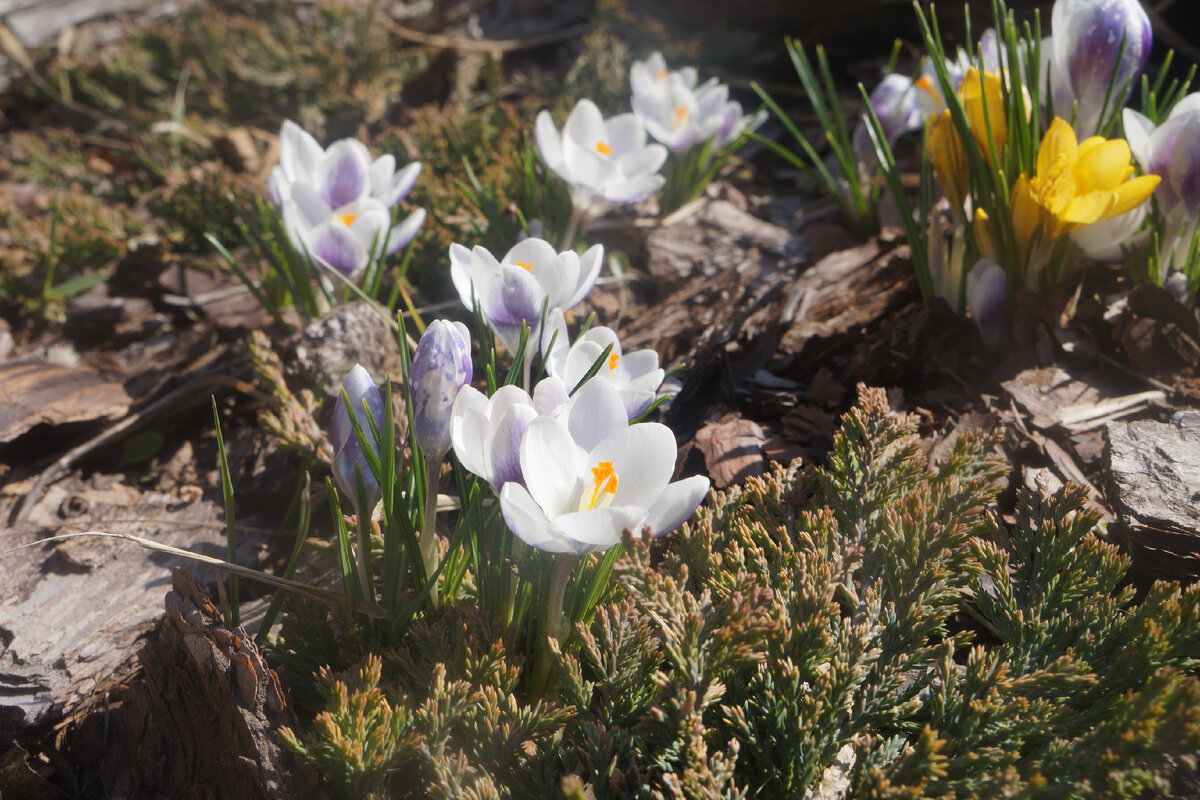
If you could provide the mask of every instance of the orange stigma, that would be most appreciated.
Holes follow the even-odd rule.
[[[342,221],[347,227],[350,227],[356,218],[356,214],[352,212],[340,215],[338,215],[338,219]]]
[[[689,114],[688,110],[686,106],[676,106],[673,111],[677,125],[682,125],[687,121]]]
[[[668,70],[664,68],[656,74],[655,78],[660,81],[666,78],[668,74]]]
[[[527,262],[514,262],[514,266],[518,266],[528,272],[532,270],[532,264]]]
[[[594,478],[592,494],[586,509],[594,509],[603,500],[605,495],[615,495],[618,484],[618,478],[613,468],[612,462],[603,461],[591,469]],[[611,502],[611,496],[607,502]]]
[[[620,358],[619,354],[613,353],[609,356],[608,362],[608,366],[610,370],[615,370]]]
[[[598,141],[595,146],[597,152],[604,156],[608,156],[612,155],[613,151],[612,147],[603,141]]]

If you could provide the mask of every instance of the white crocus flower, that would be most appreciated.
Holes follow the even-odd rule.
[[[270,196],[281,207],[286,229],[294,245],[321,265],[354,277],[366,268],[373,250],[386,247],[386,253],[391,254],[412,240],[425,218],[425,210],[419,209],[395,226],[391,225],[392,207],[406,197],[416,181],[422,165],[417,161],[396,172],[394,156],[385,155],[371,161],[369,151],[363,143],[353,139],[340,140],[323,150],[312,136],[288,120],[280,134],[280,160],[272,172],[269,183]]]
[[[611,344],[611,350],[592,380],[610,381],[616,389],[625,407],[629,421],[640,417],[651,405],[666,373],[659,366],[658,354],[654,350],[646,349],[623,354],[618,337],[610,327],[592,327],[574,342],[570,343],[564,314],[557,310],[548,315],[546,327],[542,337],[544,361],[548,375],[560,380],[568,390],[575,388]]]
[[[572,397],[561,380],[552,376],[544,379],[536,386],[532,397],[520,387],[512,385],[500,387],[490,399],[472,387],[464,386],[457,395],[451,412],[450,435],[452,446],[464,468],[488,482],[497,493],[508,482],[524,483],[519,457],[520,444],[531,421],[541,415],[561,419],[572,431],[589,424],[607,430],[617,430],[627,425],[627,417],[619,397],[603,388],[584,391],[585,386]]]
[[[684,67],[674,71],[668,70],[664,57],[656,50],[644,61],[634,61],[631,67],[630,74],[631,91],[633,95],[650,94],[663,91],[666,85],[668,77],[672,75],[678,76],[689,89],[695,89],[698,79],[698,71],[693,67]]]
[[[548,552],[580,554],[605,550],[619,542],[624,528],[638,532],[648,526],[656,537],[670,532],[692,516],[709,489],[709,479],[699,476],[671,483],[676,453],[675,437],[667,427],[654,422],[626,426],[624,407],[613,386],[608,381],[590,381],[571,399],[577,413],[557,417],[540,416],[530,422],[521,443],[519,457],[525,483],[505,483],[500,493],[501,511],[511,531],[528,544]]]
[[[695,69],[668,71],[661,55],[656,52],[645,62],[635,62],[631,68],[632,107],[650,135],[673,151],[681,151],[711,140],[713,150],[719,151],[737,138],[746,130],[753,130],[765,120],[765,113],[743,116],[740,103],[730,100],[728,86],[714,78],[697,87]]]
[[[594,103],[586,99],[579,101],[568,117],[560,134],[547,110],[538,114],[536,126],[537,145],[545,164],[571,186],[571,198],[576,212],[590,218],[604,214],[612,205],[632,204],[647,199],[662,187],[664,180],[658,173],[667,156],[667,151],[662,145],[646,143],[646,130],[634,113],[621,114],[605,119]]]
[[[559,253],[545,240],[528,237],[516,245],[499,261],[485,248],[478,246],[471,250],[455,243],[450,246],[451,277],[465,307],[472,310],[477,302],[483,316],[509,350],[514,351],[518,347],[522,322],[531,329],[529,357],[537,346],[543,303],[549,312],[555,309],[569,310],[583,300],[594,285],[602,264],[603,247],[596,244],[581,255],[569,250]]]

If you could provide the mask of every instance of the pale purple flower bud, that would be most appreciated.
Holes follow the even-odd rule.
[[[468,330],[463,323],[437,320],[430,324],[418,343],[410,371],[410,379],[414,406],[413,435],[428,459],[441,459],[451,447],[451,411],[455,400],[463,386],[469,384],[472,378],[471,344]]]
[[[378,456],[378,444],[375,440],[369,419],[373,420],[376,428],[381,429],[384,423],[384,408],[382,395],[365,369],[356,363],[341,384],[350,408],[340,393],[335,406],[332,431],[334,457],[332,472],[343,494],[350,497],[357,513],[370,513],[381,497],[380,487],[359,444],[350,417],[351,408],[374,453]],[[361,475],[368,505],[366,509],[359,508],[358,479],[355,474]]]
[[[985,345],[989,350],[997,350],[1005,341],[1006,275],[1003,268],[992,259],[985,258],[979,260],[967,275],[966,296],[968,310],[978,326]]]
[[[1080,140],[1096,132],[1105,98],[1109,97],[1108,112],[1123,105],[1133,84],[1145,68],[1151,50],[1151,25],[1148,17],[1138,0],[1056,0],[1052,11],[1053,69],[1068,88],[1077,106],[1074,128]],[[1055,108],[1057,115],[1067,116],[1070,110]]]
[[[913,80],[903,75],[893,73],[887,75],[871,93],[869,97],[870,106],[878,119],[889,147],[893,147],[902,134],[920,127],[923,123],[924,115],[918,101],[916,86]],[[875,152],[866,128],[867,122],[865,118],[859,122],[852,139],[855,154],[860,163],[870,165],[876,164]]]

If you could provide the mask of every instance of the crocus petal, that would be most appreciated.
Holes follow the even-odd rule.
[[[410,243],[415,237],[426,217],[426,211],[422,208],[418,208],[401,222],[392,227],[388,235],[387,255],[393,254]]]
[[[405,198],[410,192],[419,176],[423,165],[419,162],[412,162],[393,176],[389,185],[377,195],[384,205],[390,208]]]
[[[311,135],[288,119],[283,123],[280,136],[280,165],[286,178],[289,182],[310,180],[313,172],[324,155],[324,150]]]
[[[579,257],[579,272],[578,285],[575,291],[567,301],[564,308],[568,310],[582,301],[594,286],[603,263],[603,246],[599,244],[594,244]]]
[[[693,516],[696,510],[706,497],[709,489],[709,479],[702,476],[693,476],[668,485],[648,511],[647,517],[643,524],[649,527],[655,536],[662,536],[673,531]]]
[[[674,435],[667,426],[657,423],[640,423],[621,428],[588,453],[586,460],[588,464],[611,462],[620,481],[612,504],[651,507],[669,481],[674,468],[677,447]],[[620,413],[625,414],[622,406]]]
[[[527,395],[526,402],[515,403],[500,414],[495,424],[491,437],[488,454],[490,469],[490,481],[494,487],[501,487],[510,481],[524,484],[525,480],[520,459],[520,446],[529,425],[538,415],[536,410],[527,404]]]
[[[568,388],[562,380],[552,375],[541,380],[535,387],[533,395],[533,404],[539,414],[549,416],[558,416],[563,410],[567,408],[570,397],[568,393]]]
[[[550,521],[525,487],[515,483],[509,483],[504,485],[500,492],[501,511],[507,525],[513,534],[529,545],[547,552],[558,553],[575,552],[575,548],[566,540],[553,533]]]
[[[980,259],[967,275],[966,296],[968,310],[978,326],[985,344],[990,349],[997,349],[1003,344],[1005,337],[1004,329],[1007,279],[1004,269],[991,259]]]
[[[561,137],[549,112],[544,110],[538,114],[536,121],[535,136],[537,145],[542,158],[548,167],[558,173],[563,162]]]
[[[574,442],[585,451],[591,451],[607,439],[627,428],[628,419],[624,404],[613,384],[609,381],[594,378],[583,385],[570,400],[567,415],[567,427]]]
[[[572,509],[579,490],[579,478],[583,470],[583,453],[573,441],[565,425],[551,417],[539,417],[530,423],[521,442],[521,470],[530,493],[551,519]]]
[[[463,304],[469,311],[474,309],[474,300],[477,290],[472,287],[472,251],[457,243],[452,243],[449,248],[449,256],[451,264],[451,278]]]
[[[1156,175],[1146,175],[1134,178],[1119,185],[1113,191],[1115,198],[1108,214],[1113,216],[1125,213],[1140,205],[1148,199],[1162,179]]]
[[[325,202],[311,185],[306,183],[297,183],[292,185],[287,199],[294,205],[304,228],[312,228],[329,219],[332,212],[331,207]]]
[[[346,226],[336,222],[322,226],[312,233],[309,244],[309,255],[322,265],[351,276],[365,268],[368,258],[368,250],[361,240]]]
[[[623,530],[627,528],[638,534],[647,515],[647,509],[633,506],[609,506],[609,507],[569,513],[557,516],[551,522],[552,531],[564,540],[575,544],[574,552],[582,553],[607,549],[620,542]]]
[[[357,200],[365,194],[369,187],[370,158],[366,147],[359,141],[352,139],[343,139],[333,144],[326,152],[313,177],[318,192],[330,207],[337,208]]]

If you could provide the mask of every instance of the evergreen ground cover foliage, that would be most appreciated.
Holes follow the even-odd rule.
[[[918,446],[912,420],[893,414],[880,390],[863,390],[859,403],[844,419],[825,467],[780,469],[712,499],[662,550],[627,535],[613,593],[556,659],[554,688],[538,701],[522,696],[521,665],[503,630],[465,603],[414,622],[404,647],[370,654],[346,621],[332,638],[323,619],[289,625],[281,655],[333,663],[316,677],[321,711],[286,742],[346,797],[998,797],[1133,797],[1162,792],[1200,746],[1200,684],[1193,673],[1200,634],[1200,590],[1160,582],[1138,597],[1121,583],[1129,563],[1100,533],[1079,489],[1022,494],[1013,525],[988,512],[1005,469],[985,437],[964,434],[946,459],[931,466]],[[303,685],[310,672],[301,666],[293,677]]]

